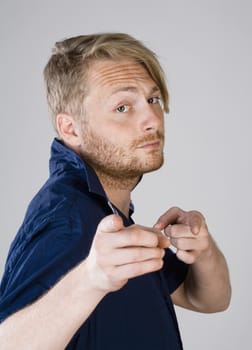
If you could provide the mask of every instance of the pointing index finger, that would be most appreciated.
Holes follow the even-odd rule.
[[[191,231],[194,235],[198,235],[203,224],[204,224],[205,220],[203,216],[200,212],[195,211],[191,211],[187,213],[188,215],[188,223],[191,229]]]

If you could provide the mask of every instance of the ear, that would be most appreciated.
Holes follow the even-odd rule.
[[[67,144],[72,147],[75,148],[79,146],[81,141],[80,137],[80,133],[79,129],[78,124],[74,118],[70,115],[63,113],[61,113],[57,115],[56,122],[57,130],[61,139]]]

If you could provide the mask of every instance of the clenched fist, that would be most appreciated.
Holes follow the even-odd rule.
[[[214,244],[209,232],[203,215],[197,211],[192,211],[186,212],[179,208],[174,207],[170,209],[160,217],[154,226],[157,229],[164,230],[164,232],[169,238],[171,243],[177,250],[176,254],[178,258],[188,264],[192,264],[198,261],[203,257],[210,252]]]

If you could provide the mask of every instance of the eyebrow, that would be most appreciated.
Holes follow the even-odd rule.
[[[123,92],[125,91],[136,92],[138,89],[134,86],[130,86],[131,85],[127,86],[122,86],[116,87],[116,88],[112,90],[112,95],[113,95],[119,92]],[[156,92],[160,92],[160,90],[158,86],[156,85],[152,87],[149,93],[150,94],[152,94]]]

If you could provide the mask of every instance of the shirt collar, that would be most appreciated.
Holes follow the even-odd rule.
[[[50,171],[50,175],[54,174],[59,175],[66,172],[78,174],[79,178],[80,177],[87,183],[89,192],[91,192],[101,196],[107,199],[105,192],[96,174],[92,167],[87,163],[75,152],[66,146],[59,140],[55,138],[52,144],[51,149],[51,156],[49,165]]]

